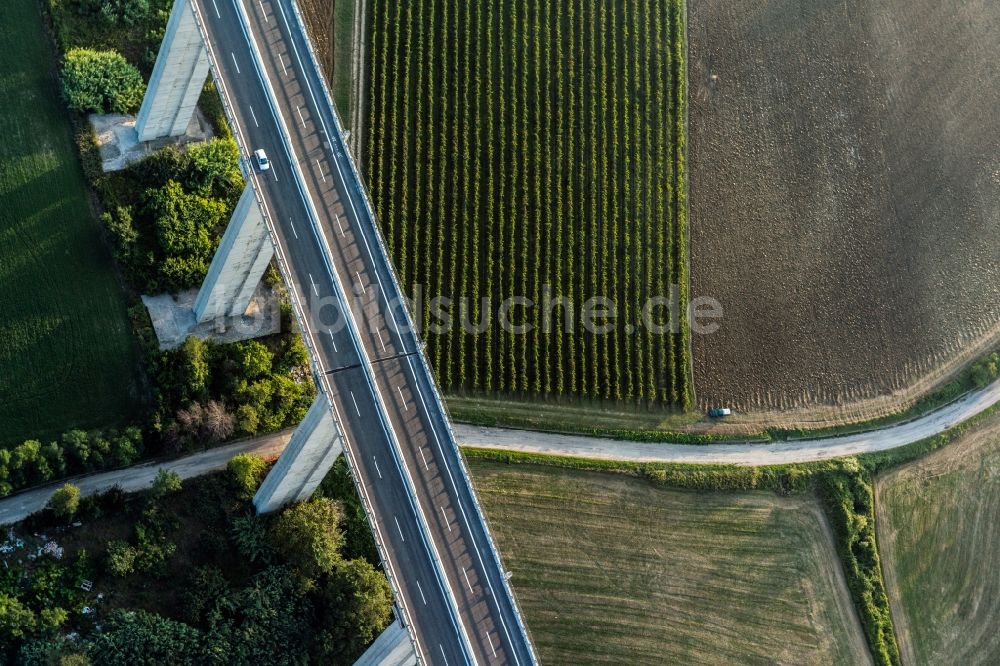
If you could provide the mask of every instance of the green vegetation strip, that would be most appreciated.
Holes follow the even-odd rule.
[[[402,3],[371,0],[368,24],[371,83],[366,92],[367,132],[365,173],[392,257],[407,291],[423,290],[416,318],[424,326],[450,321],[449,331],[425,328],[430,357],[444,391],[493,396],[577,396],[672,407],[689,407],[693,401],[686,333],[653,333],[643,325],[643,305],[649,297],[671,297],[672,285],[678,285],[679,312],[673,323],[683,331],[686,323],[687,271],[684,150],[685,146],[684,14],[680,0],[584,3],[579,0],[491,0],[483,4],[430,0]],[[580,312],[589,298],[608,296],[618,308],[607,335],[585,329]],[[512,324],[531,328],[523,334],[500,326],[498,313],[504,300],[512,304]],[[670,307],[660,305],[652,312],[656,324],[665,324]],[[481,326],[477,334],[463,330],[462,319]],[[535,302],[530,310],[510,300],[519,296]],[[436,295],[453,299],[436,307],[431,302]],[[571,299],[572,314],[555,299]]]

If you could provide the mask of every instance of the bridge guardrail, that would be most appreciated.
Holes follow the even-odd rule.
[[[413,317],[408,308],[402,308],[406,313],[409,329],[414,338],[416,348],[433,394],[440,419],[444,422],[449,442],[460,468],[488,542],[495,564],[501,572],[506,593],[510,599],[522,633],[530,648],[534,652],[524,619],[518,606],[501,561],[499,553],[464,463],[453,431],[448,413],[435,382],[422,345],[416,338]],[[384,262],[388,268],[399,303],[403,293],[388,253],[369,198],[360,175],[343,138],[343,129],[326,80],[315,53],[296,0],[290,0],[300,33],[304,36],[312,67],[320,82],[324,97],[335,124],[339,151],[345,155],[354,182],[354,186],[361,198],[377,241]]]

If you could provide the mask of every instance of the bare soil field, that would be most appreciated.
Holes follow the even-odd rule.
[[[479,496],[507,566],[513,571],[512,583],[543,664],[860,664],[871,663],[822,510],[812,497],[781,498],[767,493],[690,493],[655,487],[644,481],[622,476],[543,467],[513,466],[473,459],[468,461]]]
[[[882,416],[901,409],[964,362],[1000,341],[1000,70],[1000,2],[908,0],[824,2],[817,0],[690,0],[689,9],[691,297],[713,296],[725,309],[718,332],[694,336],[695,387],[701,406],[724,404],[741,410],[782,412],[786,420],[814,425]]]
[[[995,664],[1000,662],[1000,575],[1000,526],[996,523],[1000,510],[1000,415],[995,415],[964,437],[924,459],[897,469],[877,480],[875,488],[877,532],[893,619],[905,664]]]

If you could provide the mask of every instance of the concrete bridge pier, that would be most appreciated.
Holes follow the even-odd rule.
[[[206,81],[209,71],[208,55],[189,0],[175,0],[149,83],[136,122],[136,129],[139,140],[144,142],[163,137],[178,136],[184,134],[190,123],[201,91]]]
[[[286,448],[259,488],[253,500],[255,507],[259,513],[274,511],[287,504],[306,499],[311,495],[343,450],[342,443],[329,402],[324,394],[319,394],[294,433]]]
[[[268,230],[251,186],[247,184],[239,200],[193,306],[195,321],[201,323],[227,317],[239,317],[245,314],[256,289],[274,253]]]
[[[354,666],[415,666],[417,662],[414,648],[408,633],[398,619],[385,629],[362,656],[355,662]]]

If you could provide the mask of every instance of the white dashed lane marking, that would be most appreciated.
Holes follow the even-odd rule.
[[[405,542],[405,538],[402,532],[400,524],[397,517],[395,516],[394,515],[394,520],[401,538],[401,540]]]

